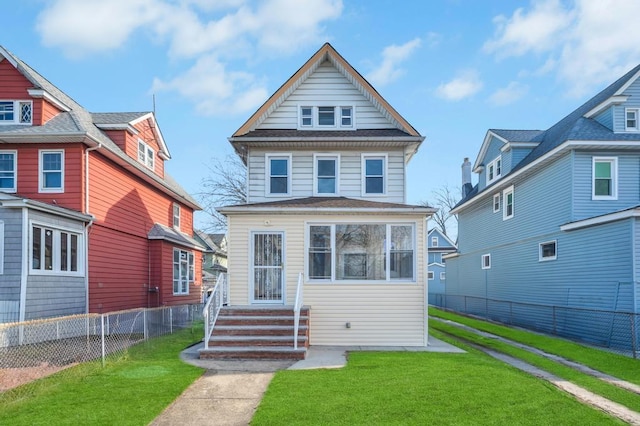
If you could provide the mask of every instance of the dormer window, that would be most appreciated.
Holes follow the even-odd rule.
[[[487,185],[493,182],[501,177],[501,157],[499,157],[494,160],[488,164],[487,169]]]
[[[626,108],[625,111],[625,131],[636,131],[640,130],[638,123],[638,108]]]
[[[155,152],[152,148],[141,140],[138,140],[138,161],[143,164],[148,168],[154,171],[154,166]]]
[[[32,124],[32,105],[31,101],[0,101],[0,124]]]
[[[299,129],[311,128],[316,129],[341,129],[354,127],[354,106],[332,106],[328,105],[316,106],[307,106],[299,106]]]

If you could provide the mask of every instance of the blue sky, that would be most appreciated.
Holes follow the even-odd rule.
[[[211,174],[206,163],[233,153],[226,139],[327,40],[427,139],[409,166],[409,204],[432,198],[432,191],[446,184],[455,189],[460,185],[460,166],[465,155],[474,160],[488,128],[544,130],[640,61],[640,28],[635,17],[640,16],[640,2],[633,0],[537,0],[529,1],[453,0],[405,2],[382,0],[20,0],[0,14],[0,43],[92,112],[150,111],[155,103],[158,122],[172,155],[166,169],[190,192],[197,196],[203,179]],[[202,227],[208,219],[200,214],[196,224]]]

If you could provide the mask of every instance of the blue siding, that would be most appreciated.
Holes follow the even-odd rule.
[[[492,136],[489,143],[489,146],[482,161],[482,165],[484,166],[484,170],[479,174],[478,179],[478,187],[481,192],[486,186],[486,181],[487,171],[486,166],[491,162],[497,158],[502,154],[500,150],[504,146],[504,142]],[[504,168],[501,173],[503,175],[508,172]]]
[[[508,169],[509,171],[515,166],[521,162],[532,150],[532,148],[516,148],[511,150],[511,162],[512,166]]]
[[[22,250],[22,215],[20,209],[16,209],[0,208],[0,220],[4,222],[4,259],[2,259],[4,271],[0,276],[0,301],[20,301],[20,295],[21,272]]]
[[[640,204],[640,155],[626,152],[575,152],[574,189],[574,214],[572,220],[580,220],[625,209]],[[592,159],[599,156],[618,158],[618,200],[592,200]]]
[[[440,280],[440,274],[445,271],[445,267],[440,264],[430,264],[427,269],[434,272],[434,280],[428,280],[429,290],[428,292],[431,294],[445,294],[445,290],[446,274],[445,276],[445,280]]]
[[[614,132],[625,132],[625,108],[631,107],[632,108],[640,108],[640,78],[633,83],[627,89],[623,94],[629,96],[628,100],[623,105],[617,105],[613,107],[613,116]]]
[[[607,108],[607,109],[596,116],[594,118],[595,120],[604,126],[610,129],[610,130],[614,130],[613,117],[613,109],[611,108]]]

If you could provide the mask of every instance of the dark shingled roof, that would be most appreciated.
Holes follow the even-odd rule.
[[[327,208],[345,208],[368,209],[432,209],[431,207],[385,202],[381,202],[359,199],[355,199],[343,197],[310,197],[306,198],[302,198],[246,204],[230,206],[225,207],[241,208],[264,207],[301,208],[316,208],[320,209]]]
[[[96,125],[105,124],[127,124],[140,118],[150,113],[151,112],[108,112],[106,113],[91,113],[93,121]]]
[[[503,138],[511,142],[540,142],[541,138],[544,134],[544,131],[540,130],[517,130],[495,129],[490,129],[490,131]]]
[[[235,136],[232,140],[242,140],[246,138],[299,138],[303,140],[311,138],[332,138],[343,139],[355,137],[381,137],[390,138],[397,137],[420,138],[411,135],[401,130],[393,128],[387,129],[358,129],[350,131],[346,130],[308,130],[286,129],[257,129],[240,136]]]
[[[185,246],[204,250],[207,248],[194,238],[176,230],[158,223],[156,223],[151,229],[148,234],[148,239],[157,239],[166,240]]]

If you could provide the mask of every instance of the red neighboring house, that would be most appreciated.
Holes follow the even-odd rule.
[[[18,58],[0,46],[0,260],[0,322],[5,322],[89,312],[105,312],[130,308],[195,303],[201,300],[202,245],[193,238],[193,212],[200,209],[197,202],[165,172],[164,162],[172,158],[152,112],[116,113],[90,113]]]

